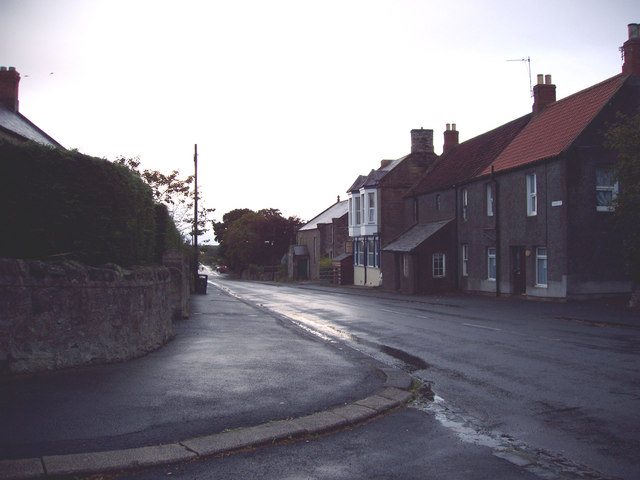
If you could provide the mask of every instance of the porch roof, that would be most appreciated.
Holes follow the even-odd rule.
[[[425,241],[444,227],[453,221],[453,219],[439,221],[422,224],[417,224],[396,239],[388,245],[382,249],[383,251],[396,252],[403,252],[407,253],[411,252]]]

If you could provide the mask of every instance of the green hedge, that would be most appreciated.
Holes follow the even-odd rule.
[[[166,210],[158,209],[154,204],[150,188],[139,177],[124,166],[76,152],[50,148],[31,143],[17,144],[0,138],[0,257],[21,258],[49,258],[58,256],[74,259],[90,265],[98,265],[110,262],[125,266],[136,264],[150,264],[158,261],[162,254],[160,245],[168,246],[172,221],[166,218],[160,232],[157,227],[158,219],[167,215]]]

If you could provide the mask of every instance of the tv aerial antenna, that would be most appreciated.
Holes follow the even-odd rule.
[[[530,96],[533,97],[532,79],[531,74],[531,65],[530,58],[528,55],[526,58],[516,59],[509,59],[506,61],[513,62],[526,62],[527,64],[529,78]]]

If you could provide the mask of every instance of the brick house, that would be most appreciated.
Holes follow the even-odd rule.
[[[348,230],[347,226],[348,218],[348,201],[336,201],[336,203],[312,219],[298,230],[296,240],[296,245],[290,248],[290,278],[316,280],[320,280],[320,258],[326,258],[333,259],[346,253],[347,249]]]
[[[640,106],[640,26],[632,23],[629,27],[629,40],[623,45],[624,61],[622,73],[558,101],[550,76],[539,75],[531,113],[459,145],[447,139],[450,129],[445,132],[445,150],[436,164],[407,193],[404,199],[405,232],[383,250],[382,263],[386,288],[412,293],[459,289],[463,291],[520,295],[542,298],[577,298],[630,293],[632,287],[621,253],[621,234],[614,229],[611,201],[618,187],[613,181],[612,168],[617,161],[615,153],[603,147],[604,134],[618,112],[633,115]]]
[[[349,236],[353,246],[353,261],[354,285],[380,286],[382,282],[380,259],[381,248],[403,231],[404,225],[402,218],[404,193],[433,163],[437,158],[433,146],[433,130],[415,129],[411,131],[411,153],[396,160],[382,160],[380,168],[372,170],[367,176],[359,176],[348,190],[348,220]]]
[[[6,67],[2,66],[0,69],[0,138],[5,138],[20,142],[33,141],[45,145],[58,148],[64,148],[55,140],[39,128],[19,112],[19,100],[18,96],[19,88],[20,76],[14,67]]]

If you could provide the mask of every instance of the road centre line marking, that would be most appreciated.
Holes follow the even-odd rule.
[[[490,330],[497,331],[502,331],[502,329],[484,326],[466,323],[463,323],[464,326],[467,326],[477,328]]]

